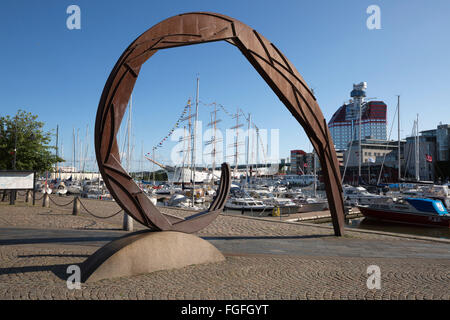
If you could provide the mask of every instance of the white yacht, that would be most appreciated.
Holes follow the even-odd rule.
[[[259,200],[255,200],[254,198],[250,197],[241,198],[231,197],[225,204],[225,209],[244,211],[267,212],[267,216],[268,215],[272,213],[273,206],[269,206],[265,204],[264,203],[263,201]]]
[[[36,189],[38,192],[50,194],[52,193],[52,187],[51,189],[45,181],[43,182],[38,182],[36,185]]]
[[[183,194],[176,193],[171,196],[167,203],[170,206],[183,207],[187,207],[191,205],[191,201],[193,201],[185,195]]]
[[[248,192],[251,196],[257,200],[262,201],[266,205],[270,207],[275,207],[280,209],[280,213],[297,213],[300,205],[296,204],[292,199],[285,197],[278,197],[273,194],[267,190],[249,190]]]
[[[68,190],[66,186],[63,181],[61,181],[54,187],[53,191],[54,193],[59,195],[63,195],[67,194]]]
[[[343,186],[343,191],[344,203],[350,206],[367,205],[375,203],[380,203],[392,198],[393,197],[383,195],[379,195],[370,193],[365,188],[360,186],[356,187],[350,186]]]
[[[83,190],[83,189],[80,182],[75,180],[73,181],[67,181],[65,182],[68,194],[81,194]]]

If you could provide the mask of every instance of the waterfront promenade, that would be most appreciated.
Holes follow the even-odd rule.
[[[446,299],[450,299],[450,241],[443,239],[432,240],[426,238],[347,229],[344,237],[334,237],[332,227],[301,223],[296,223],[223,214],[197,235],[209,241],[225,254],[226,260],[220,263],[191,266],[176,270],[159,271],[154,273],[81,285],[81,290],[69,290],[66,285],[67,266],[80,263],[104,244],[127,233],[121,230],[123,213],[109,219],[96,218],[82,211],[79,215],[73,217],[71,205],[60,207],[51,202],[51,207],[31,206],[19,200],[14,207],[5,202],[0,203],[0,299]],[[115,202],[83,199],[86,208],[99,215],[107,216],[119,210]],[[367,268],[370,264],[379,266],[381,273],[381,289],[367,289]],[[168,213],[180,216],[188,215],[187,211],[164,208]],[[53,197],[54,202],[64,204],[70,201],[69,197]],[[135,230],[145,229],[135,221]]]

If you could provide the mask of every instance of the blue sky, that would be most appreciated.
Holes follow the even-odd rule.
[[[2,0],[0,7],[0,39],[2,46],[0,64],[2,72],[0,114],[14,114],[20,108],[37,114],[48,130],[59,126],[64,156],[70,164],[72,157],[72,131],[79,129],[80,142],[85,140],[86,125],[89,129],[88,158],[93,159],[93,130],[98,103],[105,82],[118,57],[132,41],[147,29],[164,19],[182,12],[208,11],[226,14],[251,26],[275,44],[296,67],[315,93],[327,121],[349,96],[353,83],[368,82],[367,95],[385,101],[388,106],[388,135],[396,105],[396,95],[401,94],[401,116],[402,138],[410,134],[415,116],[419,114],[420,129],[433,129],[439,122],[450,123],[450,67],[448,34],[450,30],[450,0],[398,0],[288,1],[284,0],[174,1],[126,1]],[[144,65],[133,93],[133,136],[135,160],[143,145],[144,152],[150,152],[173,126],[188,98],[195,98],[196,75],[200,76],[200,101],[220,103],[233,112],[238,106],[251,115],[259,128],[280,130],[280,157],[287,157],[291,149],[312,150],[303,130],[256,72],[236,49],[227,43],[213,43],[160,51]],[[67,6],[75,4],[81,8],[81,30],[70,30],[66,28]],[[381,30],[369,30],[366,26],[367,6],[377,4],[381,10]],[[158,159],[167,162],[175,142],[168,142],[158,153]],[[218,113],[223,131],[234,124],[226,115]],[[211,109],[200,105],[200,119],[207,123]],[[395,121],[392,138],[396,139],[397,126]]]

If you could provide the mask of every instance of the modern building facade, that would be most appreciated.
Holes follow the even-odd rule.
[[[437,150],[436,145],[436,137],[437,129],[430,130],[422,131],[420,136],[414,137],[416,136],[407,137],[404,155],[405,161],[405,168],[402,174],[405,179],[413,180],[418,179],[422,181],[435,181],[435,167],[433,164],[433,158],[435,162]]]
[[[293,174],[303,174],[304,172],[304,165],[306,162],[306,152],[302,150],[291,150],[290,157],[291,164],[290,167],[290,172]]]
[[[307,153],[302,150],[291,150],[290,165],[290,173],[293,174],[302,175],[306,174],[308,175],[313,174],[314,168],[314,153]],[[320,170],[320,161],[316,157],[316,170]]]
[[[398,168],[398,141],[390,141],[375,139],[363,139],[361,142],[361,147],[362,157],[361,162],[364,166],[370,163],[375,164],[384,164]],[[344,155],[344,165],[351,167],[357,167],[359,164],[359,141],[354,141],[351,146],[349,145]],[[402,140],[400,146],[400,152],[402,155],[406,141]]]
[[[358,84],[354,84],[351,93],[352,100],[347,104],[344,103],[334,114],[328,124],[331,135],[336,149],[346,149],[349,144],[352,140],[359,140],[361,130],[361,139],[370,139],[387,140],[387,105],[382,101],[365,101],[367,84],[364,82]]]
[[[449,150],[450,144],[450,125],[448,124],[440,124],[437,126],[436,135],[437,159],[436,160],[441,162],[450,161],[450,154]]]
[[[439,124],[436,129],[421,131],[420,135],[407,137],[406,140],[407,141],[404,155],[406,164],[405,173],[405,178],[433,181],[439,180],[444,181],[448,180],[450,176],[450,125],[446,124]]]
[[[361,178],[364,182],[374,184],[379,183],[394,182],[398,181],[398,141],[390,140],[392,141],[373,139],[363,139],[361,142],[361,150],[362,154],[361,161]],[[355,185],[359,184],[359,140],[349,143],[347,150],[344,153],[343,160],[344,164],[341,168],[341,173],[343,176],[343,182]],[[400,143],[400,155],[404,152],[406,141],[402,140]],[[404,161],[402,156],[401,161],[402,168],[404,165]]]

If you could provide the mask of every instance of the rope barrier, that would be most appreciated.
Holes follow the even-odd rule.
[[[52,197],[49,197],[50,201],[56,205],[62,207],[72,204],[74,202],[75,198],[73,199],[69,202],[65,204],[59,204],[52,199]]]
[[[80,204],[85,211],[89,214],[97,218],[102,219],[108,219],[113,217],[117,215],[123,211],[123,209],[121,209],[117,212],[109,216],[104,217],[100,216],[97,215],[93,213],[88,209],[86,207],[80,199],[78,198]],[[54,204],[60,207],[64,207],[74,203],[74,202],[76,198],[74,198],[70,201],[69,202],[64,204],[60,204],[58,203],[49,196],[49,200]],[[39,201],[43,199],[45,195],[45,193],[39,198],[35,198],[35,201]]]
[[[79,202],[86,212],[91,215],[97,218],[104,219],[106,219],[111,218],[115,216],[121,212],[124,210],[122,209],[121,209],[117,212],[113,214],[110,216],[104,217],[98,216],[94,214],[85,207],[85,206],[79,198]]]

